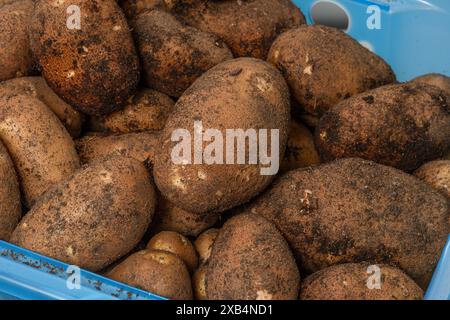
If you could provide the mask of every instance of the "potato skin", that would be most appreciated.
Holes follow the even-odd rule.
[[[414,175],[427,183],[432,187],[440,191],[444,194],[450,197],[450,160],[436,160],[425,164],[415,171]]]
[[[207,262],[210,258],[213,245],[218,235],[220,230],[218,229],[213,228],[205,231],[200,235],[198,237],[195,241],[194,244],[197,251],[199,255],[200,262],[203,264]]]
[[[433,74],[428,74],[421,76],[418,77],[412,80],[411,81],[411,82],[416,83],[422,83],[432,85],[437,87],[444,91],[450,96],[450,77],[441,74],[431,73]]]
[[[156,201],[155,194],[149,175],[144,165],[134,159],[123,157],[117,157],[97,162],[78,171],[66,180],[52,188],[44,195],[40,199],[22,220],[11,236],[11,242],[25,248],[74,265],[94,271],[100,270],[128,253],[137,244],[144,234],[153,216]]]
[[[443,249],[450,229],[450,203],[447,198],[416,178],[396,169],[357,158],[339,160],[320,166],[294,170],[279,178],[269,190],[250,205],[247,212],[259,214],[273,222],[288,241],[303,271],[314,272],[335,264],[366,261],[372,263],[386,263],[398,266],[417,282],[422,288],[426,288]]]
[[[194,122],[200,119],[204,129],[218,129],[224,137],[227,129],[255,129],[279,130],[280,160],[284,154],[290,117],[288,88],[281,75],[274,67],[263,61],[251,58],[241,58],[222,63],[207,72],[193,84],[177,102],[174,111],[169,117],[161,137],[162,145],[155,160],[154,171],[155,181],[163,196],[179,207],[192,213],[221,212],[248,201],[267,187],[274,177],[269,175],[261,175],[262,164],[196,164],[185,166],[174,164],[171,155],[173,148],[178,142],[171,142],[171,136],[174,131],[181,128],[188,130],[193,138]]]
[[[90,130],[95,131],[120,134],[124,134],[136,132],[149,131],[157,131],[163,129],[168,116],[172,111],[174,106],[174,102],[171,98],[164,94],[151,89],[142,88],[133,96],[129,99],[127,104],[123,110],[116,111],[106,116],[100,117],[92,117],[89,122]]]
[[[159,135],[155,133],[142,132],[119,135],[101,135],[99,134],[87,135],[75,141],[76,148],[82,164],[90,163],[96,160],[104,158],[109,158],[113,156],[126,156],[131,157],[142,162],[154,161],[156,149],[159,142]]]
[[[115,0],[74,0],[69,3],[79,7],[82,15],[80,31],[67,28],[68,10],[69,4],[50,0],[41,0],[36,3],[32,23],[30,37],[32,49],[42,69],[42,74],[51,88],[63,99],[81,112],[91,115],[107,114],[117,109],[121,108],[136,88],[139,81],[139,62],[128,23]]]
[[[371,265],[367,263],[361,263],[357,264],[352,263],[334,266],[321,270],[306,278],[302,284],[300,298],[302,300],[423,300],[423,291],[416,283],[399,269],[388,265],[377,265],[380,270],[381,281],[379,289],[375,288],[370,289],[368,286],[369,277],[374,274],[372,270],[368,269]]]
[[[34,64],[30,48],[28,34],[28,29],[30,22],[33,9],[33,0],[3,0],[0,4],[0,81],[2,81],[30,74],[34,71]]]
[[[135,287],[140,288],[167,298],[181,300],[192,300],[193,296],[190,275],[185,265],[181,259],[172,253],[158,250],[143,250],[132,255],[112,270],[107,276],[117,281],[123,282]]]
[[[25,205],[30,208],[41,195],[51,186],[61,181],[78,169],[80,165],[73,141],[69,134],[53,112],[42,102],[36,98],[22,94],[10,93],[2,91],[0,101],[0,137],[12,158],[16,168],[24,198],[23,199]]]
[[[260,216],[252,214],[243,214],[234,217],[227,221],[220,231],[214,243],[211,255],[206,266],[205,283],[206,298],[216,300],[278,300],[297,299],[300,285],[300,277],[295,260],[285,240],[272,223]]]
[[[10,92],[23,93],[37,98],[47,105],[64,125],[65,127],[72,137],[77,137],[80,135],[84,118],[82,114],[77,111],[61,99],[57,95],[47,84],[44,78],[40,77],[22,77],[3,82],[0,85],[0,90],[5,90],[4,88]]]
[[[288,31],[279,36],[272,46],[267,60],[280,69],[289,85],[293,96],[307,113],[313,116],[319,117],[337,103],[356,94],[384,85],[392,83],[396,81],[395,75],[390,67],[382,59],[371,52],[349,36],[337,29],[319,25],[303,26]]]
[[[278,35],[289,29],[305,24],[305,18],[299,9],[289,0],[257,0],[235,1],[207,1],[197,0],[189,1],[166,0],[166,5],[176,16],[180,20],[198,29],[218,35],[231,49],[235,57],[251,57],[265,60],[271,45]]]
[[[155,9],[162,10],[167,10],[165,5],[164,0],[119,0],[118,2],[122,9],[125,15],[132,24],[134,19],[141,13],[147,10],[151,10]]]
[[[0,240],[8,241],[12,232],[18,223],[21,216],[20,192],[18,180],[12,161],[6,149],[0,140]]]
[[[385,86],[353,97],[342,102],[331,109],[320,121],[316,131],[316,145],[323,160],[328,161],[338,158],[359,157],[401,169],[405,171],[413,171],[425,162],[442,157],[445,151],[450,148],[450,98],[446,96],[444,92],[437,88],[429,85],[409,83]]]
[[[134,26],[134,32],[143,66],[146,85],[170,96],[178,97],[202,74],[214,66],[224,61],[232,59],[233,55],[226,45],[216,36],[181,24],[169,13],[158,10],[150,10],[142,13],[137,17]]]

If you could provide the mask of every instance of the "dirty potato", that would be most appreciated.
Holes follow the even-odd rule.
[[[154,212],[156,200],[151,178],[144,165],[138,161],[127,157],[115,157],[108,160],[97,162],[78,171],[63,182],[53,187],[41,197],[34,207],[29,211],[14,231],[10,241],[22,247],[71,264],[94,271],[98,271],[117,260],[132,250],[142,238],[149,225]]]
[[[414,174],[415,176],[424,181],[434,188],[440,191],[450,197],[450,160],[436,160],[425,164],[415,171]]]
[[[134,19],[141,13],[147,10],[151,10],[155,9],[162,10],[166,10],[166,8],[164,0],[119,0],[118,2],[130,23],[132,24]]]
[[[431,73],[433,74],[428,74],[421,76],[418,77],[412,80],[411,81],[411,82],[416,83],[422,83],[431,85],[435,86],[439,88],[445,92],[450,96],[450,77],[441,74]]]
[[[219,229],[213,228],[212,228],[205,231],[200,235],[198,237],[195,241],[194,244],[197,251],[199,255],[200,263],[204,264],[208,261],[211,254],[212,248],[215,241],[219,233]]]

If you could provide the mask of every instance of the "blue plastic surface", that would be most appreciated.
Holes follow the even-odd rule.
[[[443,252],[439,263],[436,269],[429,287],[425,297],[426,300],[450,300],[450,236],[449,236],[447,244]]]
[[[80,277],[79,288],[74,288],[74,282],[70,281],[73,277],[70,266],[64,263],[24,249],[0,240],[0,299],[11,300],[9,299],[20,300],[24,299],[31,300],[151,300],[165,300],[160,297],[142,290],[137,289],[90,272],[83,270],[79,272]]]
[[[346,32],[382,57],[391,65],[400,81],[407,81],[418,76],[428,73],[441,73],[450,77],[450,0],[315,0],[293,0],[303,11],[309,23],[313,23],[311,15],[311,9],[317,2],[330,2],[338,4],[348,15],[350,19],[350,25]],[[370,6],[378,6],[380,14],[380,29],[370,29],[367,22],[374,13]]]

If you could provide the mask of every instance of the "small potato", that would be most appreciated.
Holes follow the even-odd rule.
[[[195,272],[192,278],[192,284],[193,288],[194,296],[196,300],[207,300],[206,293],[205,282],[206,270],[206,266],[202,265],[200,265],[200,266]]]
[[[305,19],[299,8],[289,0],[256,0],[232,1],[176,0],[164,0],[168,8],[182,21],[200,30],[218,35],[231,49],[236,57],[251,57],[265,60],[271,45],[278,35],[289,29],[305,24]]]
[[[260,216],[252,214],[242,214],[229,219],[221,229],[213,246],[212,252],[206,267],[205,282],[206,298],[216,300],[279,300],[298,299],[300,277],[295,260],[285,240],[272,223]]]
[[[151,182],[151,177],[143,164],[136,160],[125,157],[115,157],[107,160],[96,162],[76,172],[65,181],[53,187],[41,197],[34,207],[27,213],[13,233],[11,242],[22,247],[42,254],[96,272],[117,260],[132,250],[142,238],[150,223],[153,215],[156,203],[155,192]]]
[[[433,73],[434,74],[427,74],[416,78],[411,81],[411,82],[416,83],[422,83],[431,85],[435,86],[439,88],[445,92],[450,96],[450,77],[441,74],[437,74]]]
[[[180,300],[193,300],[192,286],[189,273],[183,261],[177,256],[169,252],[154,250],[143,250],[132,255],[113,269],[107,276],[112,279],[153,293],[166,298]]]
[[[181,209],[160,195],[158,199],[158,207],[153,224],[151,228],[154,232],[165,231],[174,231],[186,236],[191,236],[195,237],[205,230],[211,227],[219,220],[220,214],[218,213],[208,213],[198,214]]]
[[[415,176],[424,181],[434,188],[440,191],[450,197],[450,160],[436,160],[425,164],[415,171],[414,174]]]
[[[152,250],[158,250],[170,252],[176,255],[181,258],[188,268],[189,271],[192,272],[197,268],[198,262],[198,257],[194,247],[192,243],[187,238],[180,234],[175,232],[169,231],[164,231],[159,233],[152,237],[147,246],[147,249]]]
[[[142,133],[133,133],[121,135],[111,135],[107,136],[99,135],[88,135],[75,141],[76,147],[82,164],[90,163],[96,160],[120,155],[124,156],[128,156],[142,162],[153,161],[155,156],[155,150],[159,142],[159,135],[154,133],[140,132]]]
[[[33,96],[37,98],[47,105],[54,113],[64,125],[72,137],[78,137],[81,132],[83,122],[83,118],[82,114],[78,112],[56,95],[53,91],[47,84],[44,78],[40,77],[24,77],[22,78],[18,78],[7,81],[0,84],[0,90],[8,90]]]
[[[34,65],[28,37],[28,27],[29,27],[33,10],[33,0],[2,0],[0,3],[0,81],[6,80],[27,75],[33,73]]]
[[[201,265],[207,262],[211,254],[212,248],[215,241],[219,233],[219,229],[212,228],[205,231],[195,240],[194,244],[197,251],[199,255]]]
[[[20,190],[17,176],[11,159],[6,149],[0,141],[0,240],[8,241],[11,234],[19,222],[21,215]]]
[[[123,107],[126,102],[134,92],[139,82],[139,61],[130,30],[125,17],[115,0],[75,0],[67,1],[41,0],[36,2],[34,13],[31,25],[30,38],[31,47],[38,60],[42,73],[48,84],[58,95],[72,106],[82,112],[91,115],[103,115]],[[77,12],[82,15],[78,25],[76,17]]]
[[[147,131],[156,131],[161,130],[164,126],[168,116],[173,111],[174,101],[166,95],[150,89],[143,88],[138,91],[137,94],[130,98],[127,104],[123,110],[116,111],[106,116],[100,117],[91,117],[89,125],[91,130],[96,131],[120,134]]]
[[[386,265],[371,265],[367,263],[361,263],[359,264],[345,264],[333,266],[319,271],[308,277],[302,284],[300,299],[303,300],[423,300],[423,291],[416,283],[399,269]],[[379,279],[376,273],[380,271]]]
[[[42,102],[37,98],[23,94],[10,93],[3,91],[0,94],[0,137],[8,151],[15,165],[24,198],[24,203],[29,209],[43,193],[51,186],[65,179],[79,168],[80,164],[74,143],[69,134],[53,112]]]
[[[426,162],[442,157],[450,147],[450,97],[436,87],[424,84],[408,83],[384,86],[358,95],[344,101],[332,108],[326,115],[322,117],[316,130],[315,142],[322,159],[328,161],[339,158],[359,157],[397,168],[409,172],[414,170]]]
[[[295,121],[291,121],[286,151],[280,169],[281,172],[286,172],[295,169],[320,164],[320,157],[315,147],[313,134],[303,125]]]
[[[267,192],[250,204],[246,212],[262,215],[277,226],[290,245],[303,270],[311,273],[335,264],[363,262],[392,264],[401,268],[423,288],[427,287],[445,244],[450,228],[450,203],[446,197],[416,178],[399,170],[372,162],[354,158],[338,160],[324,165],[294,170],[280,177]]]
[[[291,89],[292,95],[306,112],[315,117],[320,117],[328,110],[339,102],[352,96],[380,86],[396,82],[395,74],[385,61],[371,52],[345,33],[337,29],[319,25],[303,26],[288,31],[279,36],[272,46],[267,60],[276,66],[283,74]]]
[[[233,55],[226,45],[216,36],[184,25],[179,22],[169,13],[158,10],[152,10],[141,13],[136,19],[134,27],[134,32],[143,65],[145,80],[148,87],[153,88],[170,96],[178,97],[202,74],[214,66],[226,60],[232,59]]]

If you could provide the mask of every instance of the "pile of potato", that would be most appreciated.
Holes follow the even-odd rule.
[[[0,239],[172,299],[422,299],[450,231],[450,78],[434,73],[406,83],[398,83],[390,65],[339,30],[319,25],[307,26],[300,10],[288,0],[75,0],[0,0],[0,217]],[[276,175],[261,175],[262,164],[175,164],[170,157],[175,144],[170,135],[181,127],[193,134],[195,121],[202,121],[204,129],[279,129],[280,172]],[[373,266],[381,271],[378,286],[369,286]],[[81,28],[70,28],[68,18],[76,20],[78,7]]]

